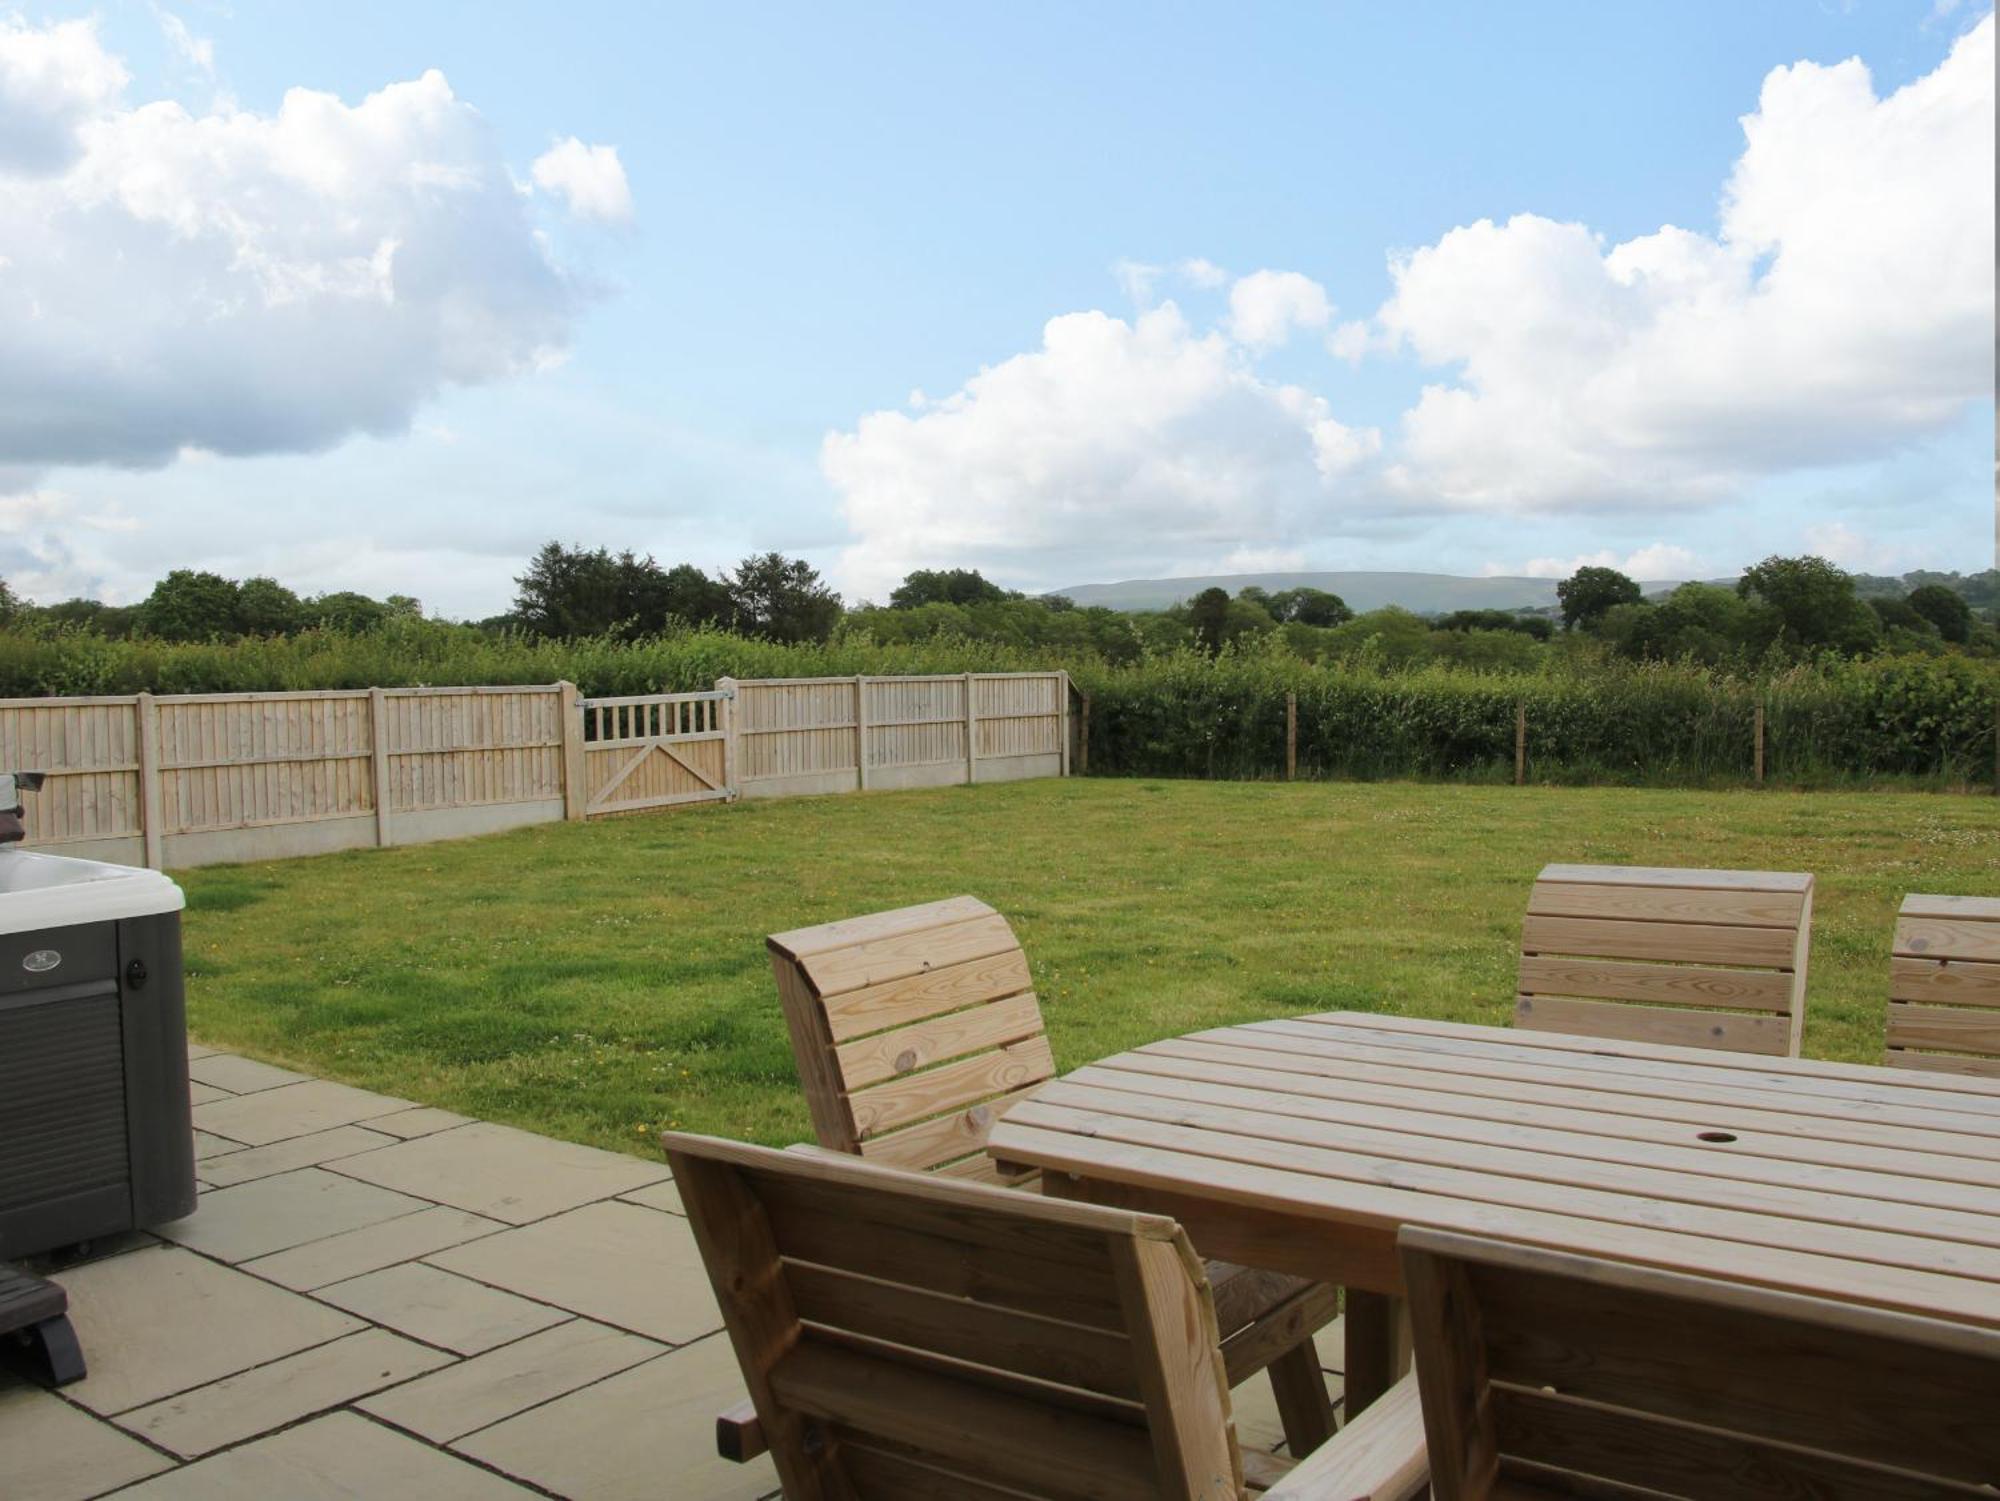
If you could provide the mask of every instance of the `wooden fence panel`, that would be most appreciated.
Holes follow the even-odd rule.
[[[1067,678],[1053,673],[720,682],[714,692],[580,701],[572,685],[0,700],[0,770],[43,770],[48,782],[27,804],[28,844],[94,858],[177,867],[428,841],[540,822],[702,801],[1060,775],[1067,769]]]

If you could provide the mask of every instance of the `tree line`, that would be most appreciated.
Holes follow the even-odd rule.
[[[1475,609],[1425,616],[1394,607],[1356,613],[1337,595],[1317,589],[1208,588],[1165,610],[1123,611],[1004,589],[973,569],[916,570],[883,603],[848,607],[808,562],[771,551],[713,575],[690,563],[664,566],[650,555],[550,542],[524,564],[510,612],[448,628],[557,641],[634,641],[711,628],[788,645],[864,639],[892,647],[959,638],[1044,655],[1051,661],[1099,660],[1117,666],[1172,652],[1276,651],[1311,662],[1364,661],[1391,668],[1436,663],[1494,671],[1528,671],[1549,663],[1605,659],[1681,662],[1741,671],[1814,656],[1945,655],[2000,657],[2000,570],[1971,575],[1920,573],[1896,579],[1851,574],[1820,557],[1768,557],[1730,585],[1690,583],[1653,598],[1617,569],[1585,566],[1557,585],[1557,605],[1544,609]],[[267,576],[235,581],[210,572],[177,568],[131,607],[78,598],[45,607],[23,603],[0,582],[0,626],[186,643],[279,637],[315,629],[355,635],[422,618],[417,599],[341,591],[303,597]]]

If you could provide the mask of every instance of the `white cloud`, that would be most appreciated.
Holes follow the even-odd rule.
[[[215,71],[214,43],[211,39],[196,36],[179,16],[156,7],[156,14],[163,33],[174,52],[205,75],[213,76]]]
[[[1846,523],[1838,520],[1806,527],[1804,551],[1823,557],[1852,572],[1896,576],[1916,569],[1949,566],[1934,537],[1917,544],[1895,541],[1862,533]]]
[[[531,171],[534,185],[562,199],[573,214],[580,218],[615,224],[630,222],[634,207],[627,179],[615,146],[587,145],[573,135],[561,141],[534,161]]]
[[[222,108],[196,115],[175,102],[125,103],[123,67],[81,22],[36,29],[0,22],[0,138],[19,154],[19,120],[42,130],[41,175],[13,180],[0,203],[0,463],[21,471],[62,464],[165,465],[189,447],[225,455],[318,450],[358,433],[399,434],[439,391],[545,368],[559,358],[585,296],[552,256],[485,120],[434,71],[347,104],[329,93],[291,89],[274,115]]]
[[[122,63],[102,50],[92,21],[75,20],[38,29],[17,18],[0,17],[0,174],[60,172],[82,153],[81,128],[110,105],[129,79]]]
[[[1294,328],[1323,329],[1332,318],[1333,308],[1322,286],[1300,273],[1265,269],[1243,276],[1231,286],[1227,327],[1234,340],[1256,349],[1270,349],[1285,343]]]
[[[1177,572],[1209,570],[1244,546],[1293,548],[1377,436],[1339,424],[1321,397],[1262,378],[1224,334],[1195,332],[1175,304],[1166,303],[1129,322],[1095,311],[1050,319],[1040,348],[983,370],[957,392],[914,413],[884,410],[865,415],[853,431],[827,435],[821,465],[858,540],[845,554],[841,580],[851,592],[879,595],[911,568],[972,559],[1002,575],[1050,587],[1097,574],[1111,555],[1130,568]]]
[[[1432,364],[1458,367],[1456,381],[1430,386],[1405,417],[1389,483],[1406,495],[1501,511],[1709,502],[1764,474],[1875,457],[1948,425],[1975,399],[1991,399],[1994,355],[1994,21],[1989,14],[1934,72],[1881,99],[1861,61],[1779,67],[1766,78],[1756,112],[1743,118],[1746,146],[1725,189],[1716,237],[1672,227],[1610,247],[1583,226],[1527,215],[1462,227],[1391,265],[1397,290],[1376,316],[1377,331]],[[1342,330],[1336,342],[1351,352],[1358,339]]]
[[[1700,577],[1702,572],[1695,554],[1680,545],[1655,543],[1626,554],[1607,549],[1566,558],[1540,557],[1518,564],[1488,562],[1479,569],[1482,577],[1514,577],[1567,578],[1580,568],[1590,566],[1612,568],[1636,580],[1649,581],[1673,580],[1680,581]]]

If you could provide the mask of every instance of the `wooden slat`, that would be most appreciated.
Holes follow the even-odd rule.
[[[1562,1131],[1529,1129],[1400,1111],[1335,1106],[1305,1115],[1306,1102],[1189,1081],[1152,1081],[1166,1092],[1146,1094],[1147,1075],[1086,1070],[1056,1082],[1036,1096],[1040,1103],[1120,1113],[1319,1146],[1344,1146],[1389,1158],[1786,1217],[1804,1221],[1963,1242],[2000,1250],[2000,1204],[1985,1214],[1906,1204],[1879,1197],[1900,1181],[1874,1175],[1827,1172],[1815,1188],[1744,1180],[1716,1173],[1716,1164],[1733,1168],[1741,1159],[1687,1149],[1654,1149],[1670,1166],[1578,1154],[1579,1143]],[[1841,1180],[1866,1182],[1878,1196],[1838,1191]],[[1107,1087],[1100,1081],[1108,1076],[1132,1087]]]
[[[1896,924],[1893,953],[1900,957],[1960,960],[1987,963],[2000,962],[2000,923],[1981,920],[1904,916]]]
[[[1680,888],[1752,891],[1805,892],[1812,889],[1814,879],[1809,873],[1664,867],[1549,864],[1540,873],[1538,879],[1549,882],[1611,884]]]
[[[1705,1012],[1561,998],[1520,996],[1513,1016],[1517,1026],[1542,1028],[1578,1035],[1618,1038],[1630,1037],[1660,1043],[1784,1056],[1789,1047],[1790,1025],[1788,1017],[1712,1011]]]
[[[1928,1103],[1926,1096],[1950,1096],[1937,1102],[1954,1109],[1986,1110],[2000,1115],[2000,1087],[1973,1082],[1960,1086],[1944,1080],[1885,1079],[1877,1065],[1813,1060],[1750,1058],[1627,1041],[1610,1044],[1568,1038],[1559,1034],[1517,1033],[1507,1036],[1508,1045],[1553,1056],[1567,1052],[1585,1054],[1594,1066],[1623,1066],[1628,1062],[1691,1064],[1702,1069],[1754,1074],[1769,1079],[1775,1087],[1802,1093],[1824,1092],[1831,1086],[1861,1085],[1913,1104]],[[1331,1012],[1300,1016],[1293,1020],[1337,1026],[1347,1031],[1389,1034],[1407,1041],[1495,1043],[1494,1027],[1374,1013]]]
[[[1629,1188],[1605,1190],[1561,1182],[1510,1176],[1470,1167],[1398,1159],[1302,1142],[1294,1132],[1279,1140],[1226,1128],[1231,1124],[1255,1127],[1255,1117],[1241,1122],[1222,1109],[1192,1112],[1175,1122],[1140,1104],[1121,1105],[1122,1113],[1049,1104],[1037,1100],[1015,1107],[1014,1125],[1214,1158],[1226,1164],[1283,1169],[1340,1183],[1383,1184],[1466,1206],[1497,1205],[1755,1246],[1784,1251],[1799,1243],[1799,1221],[1791,1217],[1653,1197]],[[1979,1280],[1990,1285],[1995,1316],[2000,1318],[2000,1250],[1854,1226],[1825,1226],[1814,1233],[1814,1248],[1853,1261]]]
[[[849,1094],[849,1107],[863,1143],[895,1128],[950,1110],[966,1110],[991,1097],[1006,1094],[1013,1095],[1054,1076],[1054,1060],[1046,1037],[1036,1036]]]
[[[1023,1501],[1022,1491],[993,1484],[928,1456],[929,1462],[907,1451],[866,1435],[842,1434],[839,1442],[845,1474],[852,1481],[856,1498],[893,1497],[897,1501]]]
[[[1232,1498],[1244,1490],[1241,1463],[1230,1427],[1230,1409],[1215,1313],[1208,1298],[1201,1294],[1201,1266],[1183,1237],[1171,1242],[1129,1240],[1112,1244],[1111,1251],[1133,1343],[1140,1355],[1137,1370],[1148,1413],[1155,1472],[1163,1496]]]
[[[995,914],[942,927],[907,933],[834,949],[798,960],[820,997],[827,998],[973,960],[1000,954],[1019,947],[1005,919]]]
[[[1119,1076],[1158,1077],[1170,1090],[1185,1091],[1189,1099],[1208,1098],[1205,1088],[1244,1088],[1271,1102],[1266,1108],[1312,1117],[1322,1108],[1338,1111],[1344,1104],[1411,1111],[1438,1121],[1447,1139],[1478,1139],[1482,1127],[1526,1135],[1527,1145],[1554,1138],[1566,1155],[1689,1166],[1684,1154],[1701,1152],[1717,1174],[1810,1187],[1829,1182],[1861,1197],[1892,1197],[1900,1202],[2000,1215],[2000,1171],[1967,1159],[1941,1159],[1924,1149],[1884,1148],[1824,1138],[1815,1133],[1758,1132],[1719,1151],[1698,1138],[1713,1123],[1691,1109],[1623,1113],[1567,1103],[1576,1099],[1597,1108],[1602,1101],[1554,1090],[1525,1101],[1435,1087],[1436,1081],[1415,1070],[1325,1066],[1322,1073],[1282,1072],[1247,1063],[1243,1053],[1205,1045],[1197,1056],[1171,1052],[1162,1044],[1107,1060],[1102,1068]],[[1852,1171],[1864,1176],[1860,1184],[1830,1177]]]
[[[1625,963],[1612,960],[1568,959],[1524,955],[1520,960],[1517,988],[1522,995],[1611,999],[1781,1013],[1790,1009],[1792,978],[1784,972],[1705,968],[1685,965]]]
[[[1525,953],[1587,956],[1790,969],[1797,935],[1785,929],[1635,922],[1604,919],[1527,916],[1522,924],[1522,948]]]
[[[983,1152],[931,1169],[934,1174],[973,1182],[991,1184],[996,1186],[1034,1191],[1038,1187],[1040,1174],[1036,1171],[1008,1172]]]
[[[1283,1225],[1282,1239],[1268,1241],[1256,1254],[1265,1263],[1363,1287],[1382,1239],[1405,1225],[1429,1226],[1853,1301],[1984,1327],[2000,1326],[2000,1299],[1985,1282],[1794,1250],[1783,1250],[1671,1231],[1456,1199],[1091,1137],[1008,1121],[999,1126],[992,1149],[998,1156],[1074,1175],[1087,1191],[1101,1182],[1149,1203],[1160,1195],[1215,1208],[1211,1223],[1220,1231],[1237,1212],[1270,1213]],[[1235,1254],[1221,1239],[1208,1242],[1215,1254]]]
[[[1807,1117],[1815,1123],[1810,1129],[1831,1129],[1835,1123],[1906,1126],[1926,1134],[1910,1144],[1991,1157],[2000,1154],[2000,1114],[1897,1091],[1895,1079],[1878,1074],[1874,1089],[1829,1080],[1821,1087],[1789,1087],[1776,1059],[1770,1072],[1714,1072],[1698,1065],[1677,1067],[1584,1054],[1539,1054],[1519,1046],[1520,1032],[1496,1031],[1497,1041],[1483,1047],[1440,1038],[1432,1047],[1419,1038],[1396,1040],[1360,1029],[1277,1020],[1191,1034],[1185,1041],[1211,1041],[1313,1057],[1416,1068],[1442,1075],[1558,1083],[1607,1095],[1635,1095]],[[1977,1139],[1957,1144],[1949,1133],[1964,1133]],[[1687,1050],[1694,1061],[1708,1055]]]
[[[1899,908],[1899,915],[1906,917],[1975,920],[2000,923],[2000,897],[1908,893]]]
[[[867,1159],[887,1166],[922,1171],[972,1152],[984,1144],[994,1123],[1012,1106],[1030,1097],[1034,1091],[1031,1087],[943,1116],[863,1141],[861,1151]]]
[[[1401,1379],[1357,1418],[1351,1419],[1333,1439],[1306,1456],[1270,1489],[1263,1501],[1325,1501],[1328,1497],[1365,1498],[1369,1501],[1409,1501],[1425,1495],[1430,1468],[1426,1454],[1423,1412],[1414,1375]]]
[[[944,900],[772,934],[767,942],[798,959],[810,957],[829,951],[993,915],[994,908],[974,897],[961,895]]]
[[[1890,999],[1938,1004],[2000,1008],[2000,964],[1893,957],[1890,962]]]
[[[1893,1001],[1888,1008],[1887,1047],[1930,1049],[2000,1057],[2000,1011],[1980,1008],[1926,1006]]]
[[[1507,1455],[1557,1472],[1586,1474],[1593,1488],[1601,1481],[1643,1489],[1645,1494],[1699,1495],[1705,1501],[1778,1501],[1792,1497],[1867,1497],[1871,1501],[1946,1501],[1952,1497],[1992,1497],[1991,1489],[1897,1466],[1871,1464],[1825,1450],[1778,1444],[1732,1429],[1666,1420],[1647,1413],[1583,1402],[1561,1395],[1496,1384],[1490,1388],[1490,1401]],[[1912,1446],[1908,1456],[1921,1462],[1923,1455]]]
[[[1964,1055],[1938,1054],[1893,1050],[1885,1056],[1885,1063],[1892,1068],[1965,1076],[2000,1079],[2000,1060]]]
[[[771,1384],[781,1400],[799,1412],[904,1445],[997,1484],[1034,1488],[1034,1494],[1080,1501],[1155,1501],[1159,1494],[1145,1429],[1094,1418],[992,1390],[972,1383],[807,1341],[795,1348],[774,1370]]]
[[[1742,891],[1630,885],[1614,883],[1588,884],[1541,880],[1533,887],[1527,912],[1533,915],[1795,928],[1803,914],[1805,895],[1801,892]]]
[[[1025,954],[1016,946],[978,959],[947,965],[894,981],[824,999],[831,1037],[839,1043],[884,1029],[1028,991],[1031,981]]]
[[[852,1091],[982,1049],[1022,1041],[1040,1034],[1044,1030],[1037,998],[1031,991],[877,1034],[839,1046],[836,1052],[840,1077]]]
[[[896,1345],[919,1347],[961,1360],[1114,1397],[1135,1401],[1140,1395],[1131,1342],[1125,1333],[1040,1317],[904,1285],[797,1262],[786,1273],[799,1319]]]

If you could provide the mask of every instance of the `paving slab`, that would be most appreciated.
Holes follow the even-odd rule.
[[[451,1447],[559,1495],[601,1501],[655,1501],[669,1494],[677,1501],[756,1501],[777,1487],[776,1473],[767,1456],[742,1466],[720,1458],[714,1450],[714,1417],[743,1397],[742,1379],[727,1339],[717,1334],[456,1441]]]
[[[657,1182],[670,1174],[666,1165],[554,1140],[493,1123],[478,1123],[422,1137],[336,1164],[334,1170],[362,1180],[515,1224],[523,1224]],[[243,1102],[272,1098],[278,1091]]]
[[[263,1147],[247,1148],[202,1161],[200,1175],[212,1185],[219,1188],[263,1178],[393,1144],[398,1139],[367,1127],[351,1125],[275,1142]]]
[[[190,1103],[197,1107],[218,1101],[225,1101],[235,1098],[227,1092],[201,1082],[191,1080],[189,1085]]]
[[[589,1205],[552,1218],[428,1256],[427,1263],[669,1343],[680,1345],[720,1329],[722,1322],[688,1220],[634,1204],[614,1201]]]
[[[212,1053],[198,1060],[191,1060],[189,1070],[191,1079],[234,1095],[247,1094],[285,1085],[306,1082],[310,1076],[251,1059],[224,1053]]]
[[[436,1206],[332,1236],[244,1263],[244,1269],[299,1291],[308,1291],[421,1257],[436,1251],[510,1228],[505,1223],[444,1206]]]
[[[167,1468],[170,1460],[47,1392],[0,1374],[0,1493],[26,1501],[83,1501]]]
[[[187,1045],[187,1055],[190,1062],[215,1055],[219,1050],[190,1040]]]
[[[163,1237],[222,1260],[240,1262],[427,1208],[423,1201],[311,1166],[203,1193],[194,1215],[161,1228]]]
[[[357,1404],[363,1410],[436,1442],[446,1443],[660,1355],[665,1347],[646,1339],[579,1318],[374,1395]]]
[[[452,1356],[380,1329],[365,1330],[119,1416],[118,1426],[191,1459],[285,1426],[446,1364]]]
[[[243,1149],[243,1143],[200,1130],[193,1132],[197,1162],[201,1162],[213,1157],[236,1152]]]
[[[418,1497],[426,1501],[529,1501],[533,1493],[447,1453],[348,1412],[338,1412],[190,1465],[120,1493],[119,1501],[379,1501]]]
[[[620,1196],[621,1200],[670,1213],[684,1216],[686,1212],[676,1183],[670,1177],[659,1182]]]
[[[100,1413],[114,1413],[147,1404],[356,1331],[363,1326],[354,1317],[171,1245],[139,1249],[65,1272],[61,1279],[69,1294],[71,1318],[86,1355],[90,1375],[63,1389],[67,1398]]]
[[[388,1133],[400,1139],[410,1139],[473,1123],[473,1118],[434,1107],[422,1107],[370,1120],[371,1129]]]
[[[407,1263],[317,1290],[316,1297],[422,1341],[467,1355],[477,1354],[568,1319],[569,1314],[421,1263]]]
[[[295,1136],[305,1135],[412,1108],[414,1103],[324,1080],[315,1079],[241,1096],[217,1096],[205,1103],[197,1102],[194,1113],[195,1127],[256,1146]]]

